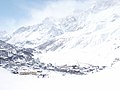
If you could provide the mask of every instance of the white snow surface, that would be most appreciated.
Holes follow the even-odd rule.
[[[118,63],[112,68],[105,69],[105,70],[98,73],[88,75],[84,76],[79,76],[71,75],[61,76],[58,74],[55,76],[51,78],[39,78],[32,76],[21,76],[12,74],[2,68],[0,68],[0,90],[42,90],[40,89],[49,90],[80,90],[80,89],[85,90],[114,90],[118,90],[120,89],[119,85],[120,77],[119,79],[120,73],[119,71],[120,67],[120,63]]]

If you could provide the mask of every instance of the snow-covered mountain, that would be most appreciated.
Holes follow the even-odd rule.
[[[12,36],[9,40],[5,41],[0,37],[0,77],[1,83],[0,90],[37,90],[42,89],[46,90],[50,89],[54,90],[58,89],[73,89],[80,90],[78,89],[89,90],[97,90],[95,89],[106,90],[108,89],[113,90],[120,90],[118,83],[120,74],[119,70],[120,70],[120,24],[120,0],[86,0],[81,3],[82,8],[76,8],[72,15],[62,18],[56,19],[52,17],[48,17],[39,24],[31,26],[26,27],[22,27],[15,31]],[[6,71],[5,69],[9,70],[12,74]],[[24,76],[28,74],[30,76]],[[41,77],[45,79],[41,79]],[[38,76],[36,77],[33,76]]]
[[[0,30],[0,40],[6,41],[10,39],[12,37],[7,33],[9,32],[3,31]]]
[[[43,22],[37,25],[25,27],[22,27],[17,30],[13,33],[12,37],[8,42],[13,44],[25,46],[23,47],[37,47],[37,46],[50,43],[50,45],[46,45],[49,46],[51,45],[52,42],[54,44],[63,42],[64,44],[62,45],[60,44],[61,47],[67,47],[69,46],[65,46],[70,43],[69,47],[73,47],[76,45],[74,44],[81,46],[79,47],[83,47],[101,44],[103,42],[108,40],[113,36],[116,34],[113,32],[117,32],[118,34],[119,29],[120,13],[119,0],[112,1],[106,0],[101,0],[103,1],[95,0],[97,1],[93,1],[90,3],[86,3],[89,1],[87,1],[83,3],[91,7],[87,7],[87,8],[80,10],[75,10],[74,14],[64,18],[58,19],[57,20],[53,18],[50,17],[43,20]],[[46,48],[45,45],[44,47]],[[110,35],[111,34],[113,35]],[[59,45],[58,46],[59,48]]]
[[[37,58],[39,58],[43,61],[48,63],[49,62],[57,63],[62,64],[68,63],[72,64],[77,62],[82,62],[94,64],[101,64],[110,65],[110,64],[115,58],[119,58],[118,52],[119,52],[120,28],[120,24],[119,26],[120,20],[120,5],[119,0],[110,1],[108,0],[93,0],[95,1],[89,0],[87,0],[81,4],[84,8],[76,8],[73,14],[63,18],[57,19],[50,17],[49,17],[42,21],[42,23],[33,26],[23,27],[20,28],[14,32],[11,39],[9,39],[8,43],[11,43],[21,47],[27,47],[34,48],[38,51],[42,52],[44,54],[37,55],[33,55]],[[89,7],[85,7],[86,5]]]
[[[109,67],[113,67],[120,59],[119,53],[120,51],[119,45],[120,41],[120,24],[119,26],[120,20],[120,5],[119,0],[110,1],[108,0],[100,0],[102,1],[97,0],[93,1],[91,0],[87,0],[80,5],[83,5],[83,7],[87,5],[88,7],[83,8],[75,9],[74,13],[66,17],[62,18],[56,19],[52,17],[48,17],[45,19],[39,24],[31,26],[26,27],[22,27],[15,31],[12,36],[7,42],[1,41],[0,42],[1,47],[0,48],[0,66],[9,70],[13,73],[26,74],[31,74],[38,75],[38,73],[42,76],[49,74],[47,73],[56,72],[68,73],[70,74],[85,75],[89,73],[93,73],[98,72],[105,69]],[[22,67],[22,70],[29,70],[24,72],[19,71]],[[30,70],[32,69],[33,71]],[[45,75],[44,73],[45,70]]]

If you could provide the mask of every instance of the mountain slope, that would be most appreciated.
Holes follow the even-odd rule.
[[[0,30],[0,40],[5,41],[9,40],[11,37],[8,33],[9,32],[3,31]]]
[[[61,65],[57,64],[56,65],[51,63],[47,63],[43,61],[43,62],[38,58],[34,58],[34,54],[38,54],[41,55],[34,50],[35,49],[29,48],[19,48],[4,42],[5,41],[0,41],[0,67],[4,68],[8,70],[14,74],[25,75],[36,75],[38,77],[43,76],[41,77],[51,76],[51,73],[55,73],[56,71],[56,73],[67,74],[84,75],[86,75],[90,73],[95,73],[105,69],[107,67],[105,66],[97,66],[85,63],[79,63],[79,65],[73,64],[70,65],[69,63]],[[54,74],[53,75],[54,77]]]
[[[97,0],[95,1],[90,3],[84,2],[84,5],[89,5],[90,7],[80,10],[76,10],[74,14],[69,16],[68,17],[57,20],[52,18],[47,18],[40,24],[32,26],[27,27],[23,27],[19,28],[16,32],[14,32],[12,36],[14,36],[7,42],[12,43],[17,45],[21,45],[25,47],[35,47],[43,45],[49,42],[53,44],[60,43],[57,47],[61,46],[64,47],[66,46],[67,48],[66,43],[71,44],[79,43],[77,44],[81,47],[87,47],[85,46],[92,45],[96,45],[100,44],[109,38],[110,38],[111,34],[119,30],[120,12],[119,14],[120,9],[118,0],[114,1],[105,0],[101,1]],[[74,47],[74,45],[71,45],[71,47]],[[61,42],[63,42],[63,46],[62,44]],[[82,42],[83,44],[78,44],[81,43]],[[49,46],[49,43],[48,45],[45,46]],[[70,32],[72,34],[69,34]],[[76,41],[74,40],[75,38],[76,40]],[[84,44],[85,42],[85,45],[82,45]],[[69,35],[69,38],[68,36]],[[87,42],[87,45],[86,44]],[[48,49],[47,50],[48,52]]]
[[[73,14],[63,18],[57,19],[56,19],[49,17],[44,20],[40,24],[32,26],[24,27],[19,28],[16,32],[14,32],[12,36],[13,36],[8,42],[24,48],[27,47],[33,48],[38,52],[42,52],[42,54],[40,53],[32,53],[34,54],[33,58],[38,59],[42,62],[47,63],[51,63],[55,65],[63,65],[67,64],[70,65],[82,63],[80,62],[95,65],[107,66],[111,66],[111,64],[116,58],[120,58],[119,54],[120,50],[119,48],[120,38],[120,25],[119,27],[120,19],[120,5],[119,0],[109,1],[111,0],[97,0],[93,1],[91,0],[87,0],[83,3],[83,7],[85,7],[86,8],[79,8],[75,10]]]

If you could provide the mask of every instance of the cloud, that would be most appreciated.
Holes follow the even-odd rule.
[[[3,19],[5,20],[0,20],[0,31],[4,31],[9,32],[9,34],[13,32],[11,31],[15,31],[15,30],[18,26],[15,19]]]
[[[22,26],[27,26],[37,24],[41,22],[41,21],[47,17],[51,17],[56,18],[56,19],[65,17],[69,15],[73,14],[74,10],[79,7],[82,1],[85,1],[83,0],[47,0],[43,3],[44,2],[40,0],[35,0],[35,3],[33,3],[33,1],[30,3],[31,0],[27,1],[28,0],[22,0],[22,1],[17,3],[16,1],[15,5],[16,5],[20,8],[25,12],[26,12],[27,15],[24,16],[26,17],[22,16],[20,17],[24,17],[24,18],[20,18],[19,16],[19,19],[13,18],[11,18],[4,20],[4,24],[3,27],[1,22],[0,25],[1,26],[2,26],[0,29],[3,29],[9,31],[9,30],[13,32],[14,31],[16,30],[14,29],[17,29]],[[29,1],[29,5],[28,3]],[[42,2],[43,4],[42,6]],[[6,26],[8,27],[5,27]]]
[[[30,17],[29,18],[29,24],[33,24],[31,23],[35,24],[33,23],[38,23],[47,17],[51,17],[56,18],[56,19],[65,17],[69,15],[73,14],[74,11],[78,5],[78,2],[80,1],[74,0],[52,0],[54,1],[50,0],[52,1],[48,1],[46,5],[44,6],[46,7],[40,8],[28,8],[28,12]]]
[[[71,1],[67,2],[68,1],[64,1],[62,2],[58,2],[50,3],[50,5],[49,5],[44,9],[42,11],[38,9],[32,9],[31,12],[31,16],[34,18],[39,18],[50,17],[59,18],[64,17],[70,14],[74,11],[74,8],[75,2],[72,1],[71,3]]]

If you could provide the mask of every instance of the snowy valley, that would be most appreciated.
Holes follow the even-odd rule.
[[[0,74],[1,72],[0,78],[3,82],[1,82],[0,90],[34,90],[38,90],[42,88],[46,90],[51,89],[56,90],[55,86],[56,87],[60,87],[60,89],[79,89],[81,88],[85,90],[91,89],[95,90],[104,89],[118,90],[120,89],[118,84],[120,72],[119,73],[120,65],[120,54],[119,56],[120,50],[120,4],[119,0],[109,1],[111,0],[86,0],[82,4],[84,8],[80,8],[75,9],[73,13],[66,17],[57,19],[52,17],[47,17],[40,23],[36,25],[24,27],[21,27],[17,30],[10,36],[6,39],[0,38]],[[7,82],[8,87],[5,86]],[[85,7],[86,5],[89,7]],[[49,88],[45,87],[48,86]]]

